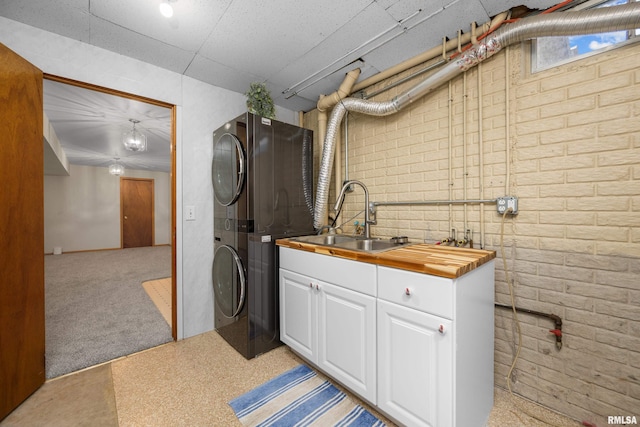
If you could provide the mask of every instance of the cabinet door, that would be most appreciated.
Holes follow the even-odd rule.
[[[317,359],[317,312],[315,290],[316,282],[305,276],[282,269],[280,269],[279,277],[280,303],[280,340],[286,344],[306,358],[315,363]]]
[[[451,321],[381,300],[377,301],[378,318],[378,406],[402,424],[415,426],[446,427],[452,425],[453,398],[453,333]]]
[[[376,298],[326,283],[320,281],[318,292],[318,364],[320,368],[372,404],[376,403]]]

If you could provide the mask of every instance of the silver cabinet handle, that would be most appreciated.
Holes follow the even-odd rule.
[[[440,324],[438,330],[441,333],[439,334],[444,334],[445,332],[445,328],[443,324]]]
[[[406,287],[408,288],[405,288],[405,295],[410,296],[411,296],[411,292],[410,288]]]

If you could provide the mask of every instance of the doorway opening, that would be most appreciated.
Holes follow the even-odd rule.
[[[154,280],[153,263],[165,259],[170,264],[163,274],[170,280],[170,329],[168,333],[173,341],[177,339],[176,261],[176,164],[175,151],[176,106],[171,104],[61,77],[44,74],[44,110],[50,125],[56,132],[68,160],[67,174],[63,171],[55,176],[45,175],[45,254],[53,254],[50,259],[61,260],[56,254],[82,256],[103,258],[97,265],[106,266],[105,277],[114,273],[122,274],[121,268],[112,266],[111,262],[131,262],[130,270],[143,272],[142,276]],[[143,185],[142,191],[149,195],[142,207],[149,222],[143,225],[126,223],[121,192],[121,181]],[[131,125],[131,119],[138,120],[137,129],[147,134],[148,150],[144,152],[128,152],[123,148],[122,135]],[[115,161],[125,167],[121,177],[108,174],[109,167]],[[109,309],[100,305],[91,312],[92,316],[109,315]],[[130,244],[129,234],[134,236],[143,227],[142,240]],[[115,261],[117,252],[126,253],[122,261]],[[130,323],[133,330],[136,322],[145,323],[132,317]],[[104,336],[104,340],[118,341],[117,337]],[[124,293],[121,299],[130,299]],[[128,315],[119,312],[119,318]]]

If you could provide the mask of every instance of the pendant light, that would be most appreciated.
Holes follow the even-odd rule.
[[[140,120],[130,119],[128,120],[133,123],[133,127],[131,131],[125,132],[123,135],[123,143],[125,148],[130,151],[139,152],[146,151],[147,146],[146,135],[140,132],[136,129],[136,125]]]
[[[119,176],[124,174],[124,167],[123,165],[118,163],[119,158],[116,157],[115,159],[114,157],[115,163],[110,165],[109,168],[109,173],[115,176]]]

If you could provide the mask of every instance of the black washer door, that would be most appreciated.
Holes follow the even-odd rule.
[[[215,303],[225,317],[232,318],[238,315],[242,309],[244,303],[246,292],[246,279],[242,262],[236,251],[230,246],[224,245],[215,250],[212,273]]]
[[[228,206],[234,203],[241,193],[245,178],[245,172],[246,158],[240,141],[235,135],[228,133],[224,133],[218,140],[214,142],[212,168],[212,179],[214,190],[214,195],[217,201],[224,206]]]

